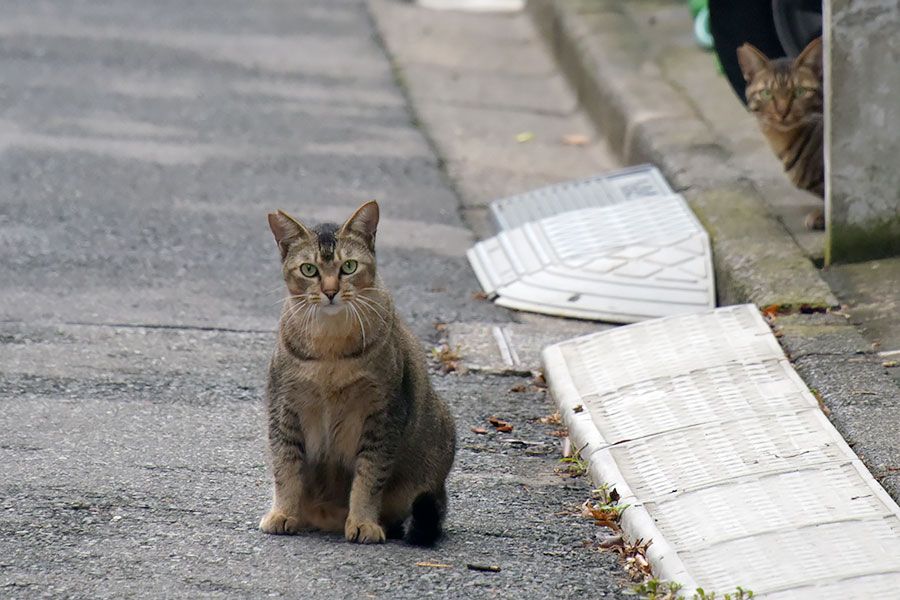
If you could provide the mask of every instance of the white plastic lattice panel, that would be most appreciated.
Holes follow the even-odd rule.
[[[468,258],[485,292],[495,296],[498,304],[511,308],[564,316],[626,323],[657,317],[695,312],[715,306],[713,271],[708,236],[682,198],[676,195],[658,195],[627,200],[620,190],[616,201],[603,206],[570,210],[502,231],[496,236],[478,243],[468,251]]]
[[[745,305],[640,323],[563,342],[544,349],[546,375],[573,442],[589,461],[595,481],[612,482],[629,508],[623,515],[623,529],[634,538],[654,539],[649,556],[659,576],[710,590],[733,591],[737,585],[754,591],[756,598],[786,599],[895,597],[900,586],[900,507],[884,492],[818,408],[817,402],[790,365],[755,306]]]
[[[491,213],[499,230],[509,230],[551,216],[578,209],[611,205],[651,197],[675,194],[656,167],[646,164],[607,173],[599,176],[549,186],[492,202],[490,207]]]

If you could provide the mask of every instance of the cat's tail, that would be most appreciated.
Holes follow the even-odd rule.
[[[409,543],[420,546],[433,546],[442,534],[442,525],[446,512],[447,500],[445,491],[443,488],[437,492],[426,492],[419,495],[413,502],[411,512],[411,519],[407,529],[406,538]]]

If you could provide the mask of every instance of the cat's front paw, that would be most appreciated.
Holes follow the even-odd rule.
[[[823,209],[816,209],[807,214],[805,220],[805,225],[808,230],[825,230],[825,217]]]
[[[300,521],[298,518],[286,515],[278,511],[272,510],[262,518],[259,527],[263,532],[273,534],[294,534],[300,532]]]
[[[345,526],[345,536],[348,541],[360,543],[383,543],[385,540],[385,533],[382,527],[373,521],[361,520],[357,520],[351,516],[347,518]]]

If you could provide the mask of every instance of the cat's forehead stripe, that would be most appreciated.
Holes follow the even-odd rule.
[[[318,240],[319,251],[323,260],[332,260],[334,255],[336,243],[336,234],[338,230],[338,225],[331,223],[325,223],[317,226],[314,230],[317,236]]]

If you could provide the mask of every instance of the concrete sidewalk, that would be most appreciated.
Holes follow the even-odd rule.
[[[695,48],[687,7],[681,2],[532,1],[529,14],[440,12],[393,0],[369,0],[370,10],[417,116],[459,196],[465,221],[481,239],[495,233],[486,210],[489,202],[551,183],[579,178],[634,163],[653,162],[688,200],[713,239],[719,305],[752,303],[738,308],[756,321],[755,337],[767,339],[765,355],[723,350],[742,338],[739,332],[711,327],[701,315],[690,329],[666,335],[659,321],[610,330],[607,325],[510,311],[510,323],[457,322],[447,325],[447,344],[458,351],[463,368],[485,372],[520,373],[539,368],[537,349],[544,348],[545,373],[573,444],[589,462],[594,485],[611,485],[626,505],[620,525],[631,540],[654,540],[646,555],[657,576],[682,584],[686,593],[699,584],[720,595],[742,585],[770,598],[886,597],[866,590],[897,589],[897,507],[866,470],[897,494],[892,442],[897,386],[882,364],[892,360],[847,321],[855,313],[860,282],[871,283],[871,265],[829,271],[849,283],[831,288],[815,265],[822,252],[822,234],[803,230],[803,216],[819,202],[790,187],[752,119],[715,69],[714,57]],[[541,30],[572,85],[566,89],[534,30]],[[886,303],[871,303],[866,314],[881,315]],[[582,145],[565,144],[566,135],[577,132]],[[829,407],[808,391],[807,385],[822,392]],[[770,324],[792,361],[788,365]],[[858,475],[863,486],[846,484]],[[755,307],[765,308],[766,323]]]
[[[900,326],[893,317],[900,290],[900,261],[892,259],[820,269],[824,234],[803,229],[803,216],[820,201],[791,187],[750,116],[715,67],[715,56],[698,49],[693,39],[690,17],[685,3],[665,0],[635,3],[610,0],[530,0],[529,10],[586,110],[625,164],[652,162],[659,167],[676,190],[682,192],[711,235],[720,305],[750,302],[765,309],[786,353],[808,386],[821,397],[825,413],[875,477],[895,500],[900,499],[900,388],[892,374],[900,354]]]

